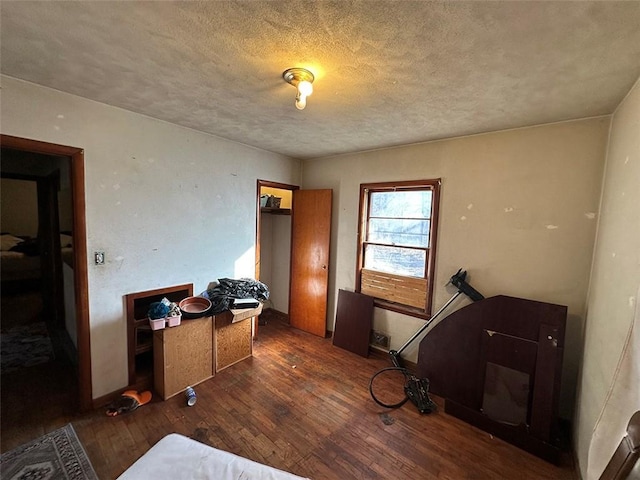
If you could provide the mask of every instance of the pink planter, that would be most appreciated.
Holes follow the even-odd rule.
[[[179,326],[181,322],[181,315],[176,315],[178,316],[172,316],[166,317],[168,327],[172,327]]]
[[[163,329],[165,328],[165,324],[166,318],[161,318],[159,319],[149,319],[149,322],[152,330],[156,330]]]

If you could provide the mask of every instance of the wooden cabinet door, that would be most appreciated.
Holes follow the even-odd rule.
[[[329,252],[331,231],[332,190],[293,190],[290,285],[289,310],[290,324],[294,327],[322,337],[326,335]]]
[[[253,317],[249,318],[233,323],[233,314],[228,310],[214,316],[215,323],[215,371],[218,372],[223,369],[249,357],[252,355],[252,329]]]
[[[213,350],[213,316],[183,320],[179,326],[154,331],[153,345],[154,357],[154,387],[158,394],[165,400],[185,390],[187,386],[193,386],[212,377],[214,373]]]

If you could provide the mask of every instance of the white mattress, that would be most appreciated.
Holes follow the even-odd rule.
[[[247,459],[234,454],[216,449],[178,434],[173,433],[163,438],[121,475],[117,480],[173,480],[177,479],[186,480],[202,480],[206,479],[225,480],[300,480],[304,478]]]

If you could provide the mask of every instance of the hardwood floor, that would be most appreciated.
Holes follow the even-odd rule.
[[[68,354],[60,332],[49,327],[48,330],[54,353],[53,360],[7,372],[3,370],[0,379],[0,448],[2,452],[15,448],[48,432],[64,426],[72,420],[77,409],[77,376],[75,367]],[[13,328],[46,321],[40,293],[36,291],[2,292],[0,315],[2,323],[1,329],[4,334]],[[7,353],[3,344],[2,356]],[[24,339],[24,343],[29,343],[30,339]]]
[[[64,359],[58,359],[51,362],[2,375],[1,382],[1,451],[5,452],[67,424],[74,419],[77,408],[77,388],[72,366]]]
[[[444,413],[441,400],[434,398],[441,408],[435,413],[421,416],[411,402],[398,409],[388,410],[375,404],[368,392],[369,380],[374,373],[390,363],[384,358],[364,358],[333,346],[330,339],[315,337],[275,321],[260,326],[253,357],[228,368],[196,387],[197,403],[189,408],[182,394],[161,402],[157,395],[152,402],[131,413],[114,418],[105,416],[104,409],[70,419],[91,460],[100,479],[114,479],[166,434],[177,432],[212,446],[306,477],[316,479],[517,479],[577,479],[569,453],[562,466],[554,466]],[[382,399],[401,392],[402,384],[389,378],[376,385],[376,392]],[[59,427],[60,420],[67,421],[65,415],[43,427],[47,431]],[[3,424],[3,451],[12,448],[6,444]]]

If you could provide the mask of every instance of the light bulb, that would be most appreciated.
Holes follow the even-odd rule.
[[[305,80],[298,82],[297,89],[300,95],[305,97],[311,95],[313,92],[313,87],[311,83],[311,82]]]
[[[306,106],[306,96],[298,94],[296,97],[295,105],[298,110],[303,110]]]
[[[295,105],[297,109],[302,110],[306,107],[306,100],[307,96],[311,95],[313,91],[313,86],[309,81],[303,80],[298,83],[297,86],[298,93],[296,97]]]

